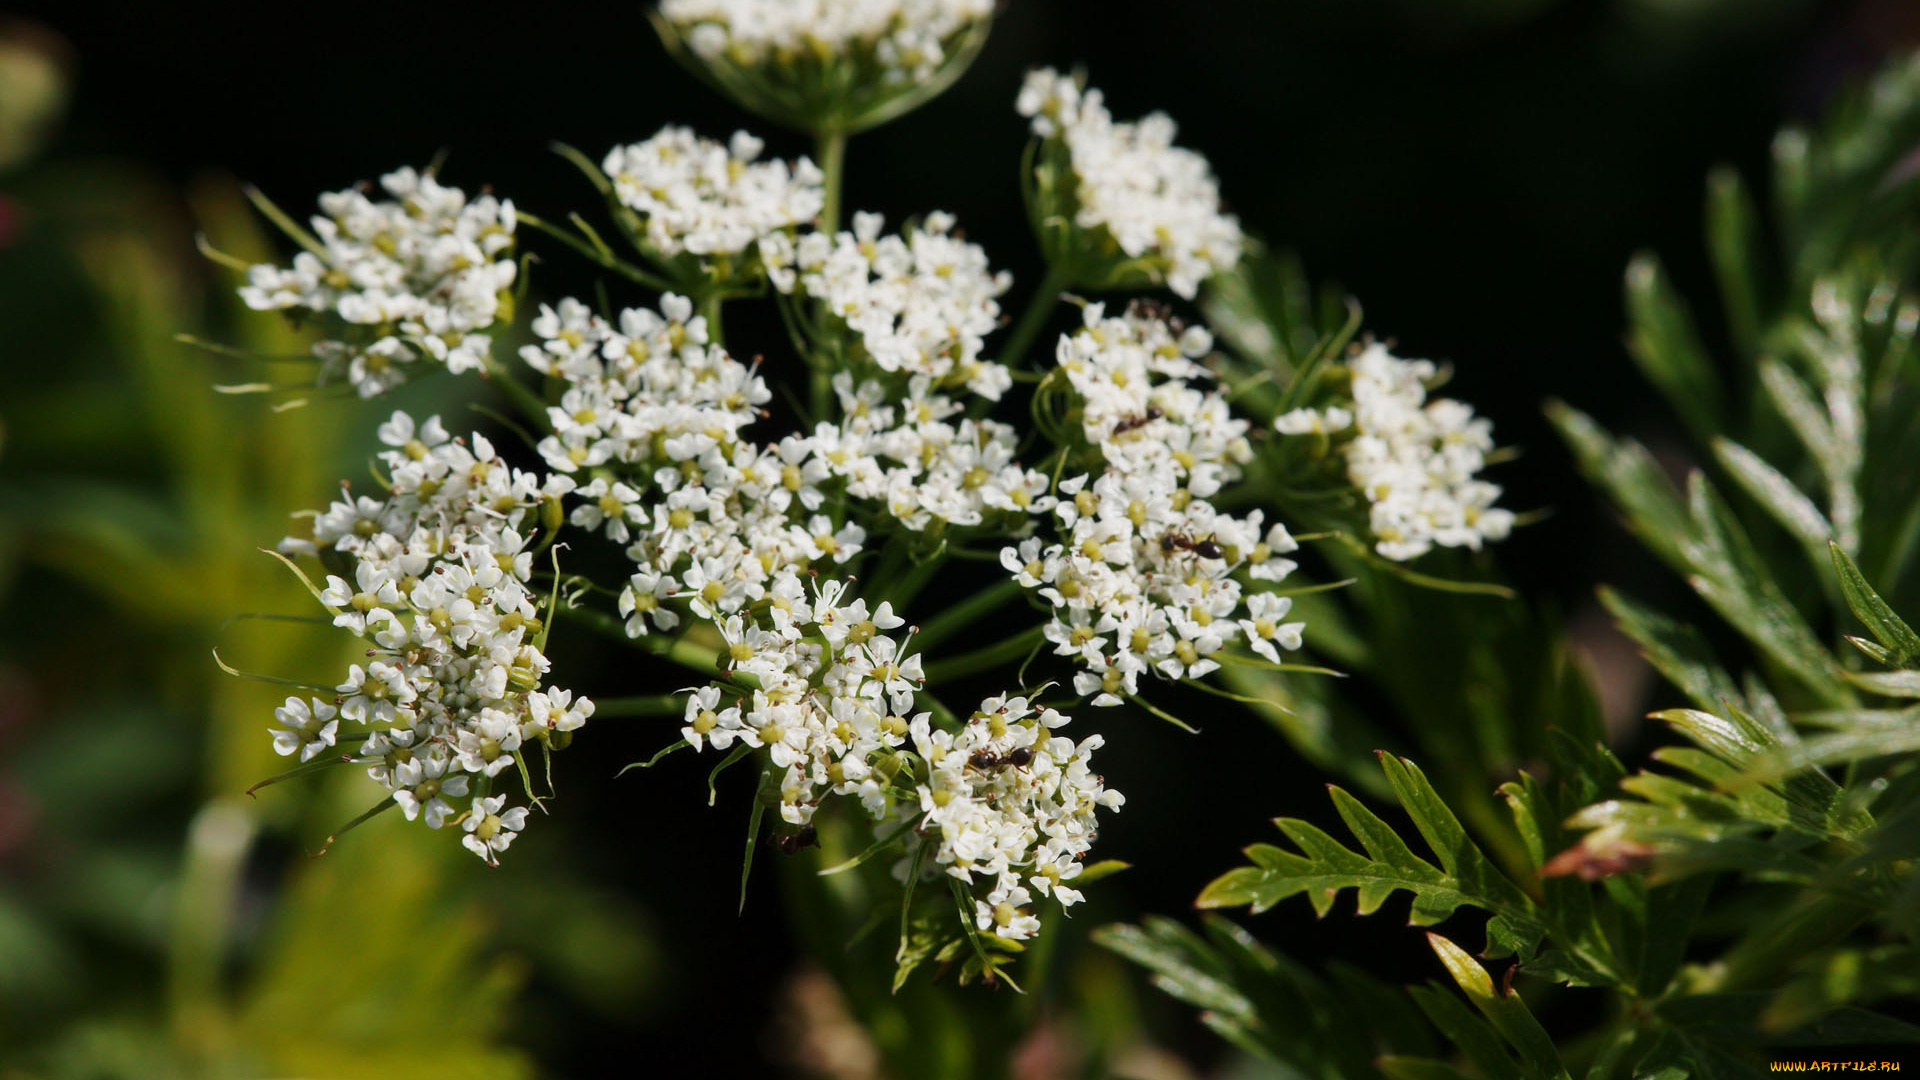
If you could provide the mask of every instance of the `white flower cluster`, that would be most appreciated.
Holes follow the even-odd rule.
[[[647,242],[660,256],[670,258],[685,253],[700,257],[737,256],[749,253],[756,243],[815,219],[824,206],[824,174],[805,157],[791,165],[781,160],[758,162],[764,143],[741,130],[725,145],[698,136],[688,128],[668,126],[647,141],[612,149],[602,163],[619,202],[643,218]]]
[[[538,445],[543,457],[561,474],[590,470],[593,479],[578,487],[570,521],[628,544],[627,553],[637,567],[619,601],[634,636],[678,627],[681,615],[665,600],[697,601],[721,618],[765,597],[778,575],[803,572],[814,560],[842,563],[859,551],[866,534],[856,523],[838,524],[820,510],[827,466],[815,457],[812,440],[794,435],[770,448],[742,438],[739,430],[756,418],[771,394],[756,372],[709,342],[705,317],[695,317],[687,299],[668,294],[659,312],[636,308],[620,314],[618,330],[572,299],[541,312],[532,327],[544,340],[521,351],[528,365],[569,383],[559,406],[549,409],[554,432]]]
[[[755,66],[818,54],[845,56],[858,52],[878,63],[883,83],[923,83],[932,78],[947,58],[947,43],[957,34],[993,14],[994,0],[662,0],[660,14],[683,30],[693,50],[705,60]]]
[[[954,217],[937,211],[904,235],[882,235],[884,220],[880,214],[855,213],[852,231],[838,234],[807,233],[792,247],[784,235],[763,241],[771,281],[784,293],[800,288],[857,337],[865,357],[883,372],[925,375],[941,390],[962,386],[980,397],[997,401],[1013,383],[1005,366],[981,358],[985,337],[997,328],[1000,314],[998,299],[1012,284],[1007,272],[993,273],[982,248],[953,235]]]
[[[1055,610],[1045,633],[1059,655],[1075,658],[1075,691],[1095,695],[1094,705],[1113,705],[1137,691],[1141,673],[1177,680],[1202,677],[1220,666],[1213,656],[1237,640],[1272,662],[1301,644],[1302,624],[1285,622],[1291,599],[1248,589],[1240,579],[1275,583],[1290,574],[1296,564],[1280,556],[1297,547],[1283,524],[1264,529],[1258,509],[1240,517],[1216,510],[1208,500],[1241,475],[1241,464],[1251,456],[1245,420],[1233,418],[1222,393],[1194,385],[1208,373],[1194,360],[1211,350],[1211,337],[1198,326],[1181,331],[1160,314],[1140,307],[1113,318],[1098,304],[1086,308],[1084,329],[1060,339],[1059,372],[1080,398],[1082,433],[1105,463],[1098,476],[1082,474],[1061,482],[1056,513],[1060,540],[1049,545],[1036,537],[1002,550],[1002,563],[1025,587],[1038,590]]]
[[[431,173],[402,168],[380,179],[390,199],[374,201],[360,188],[320,195],[322,214],[311,219],[318,249],[300,252],[288,268],[264,264],[252,266],[240,294],[250,308],[322,317],[327,338],[315,345],[323,382],[345,378],[362,397],[372,397],[405,380],[422,363],[442,364],[455,373],[483,368],[491,343],[485,331],[499,318],[517,269],[511,257],[516,222],[512,203],[484,194],[470,201],[460,189],[442,185]]]
[[[726,646],[727,678],[690,693],[682,735],[696,748],[760,748],[778,773],[780,813],[789,824],[805,824],[828,795],[854,796],[874,818],[892,822],[902,801],[919,801],[941,836],[934,861],[966,881],[983,872],[1000,879],[981,903],[1003,936],[1030,934],[1029,885],[1044,894],[1073,876],[1092,836],[1092,808],[1120,804],[1087,770],[1086,759],[1099,740],[1041,739],[1037,730],[1066,722],[1057,712],[1033,713],[1022,699],[988,702],[976,723],[960,733],[934,732],[929,714],[912,712],[924,676],[905,639],[888,635],[903,623],[885,602],[873,611],[839,579],[809,579],[819,564],[846,562],[866,540],[863,528],[820,511],[833,485],[918,529],[939,520],[977,525],[988,511],[1005,510],[1021,521],[1052,506],[1047,478],[1013,463],[1014,431],[1005,425],[959,417],[960,405],[931,391],[926,373],[889,379],[909,384],[902,401],[873,378],[857,385],[848,371],[835,377],[844,419],[762,448],[741,435],[768,393],[757,375],[708,342],[706,326],[683,298],[668,296],[661,312],[625,311],[618,331],[573,300],[543,311],[534,325],[543,342],[522,351],[529,365],[569,383],[540,451],[561,475],[589,469],[594,479],[574,490],[573,522],[623,540],[637,567],[619,601],[631,635],[676,629],[686,615],[712,625]],[[897,780],[910,741],[932,769],[917,792]]]
[[[856,384],[850,372],[834,375],[833,386],[844,414],[840,425],[818,424],[810,442],[829,474],[845,481],[847,495],[881,504],[896,522],[916,531],[938,530],[948,525],[976,528],[995,518],[1011,530],[1024,528],[1026,516],[1047,513],[1055,504],[1047,474],[1023,466],[1015,459],[1020,436],[1012,426],[992,420],[967,417],[962,402],[932,391],[929,376],[911,376],[903,393],[891,393],[881,381],[872,378]]]
[[[1030,72],[1015,104],[1019,114],[1031,118],[1031,129],[1039,138],[1064,140],[1078,181],[1076,224],[1088,231],[1104,229],[1129,259],[1149,261],[1171,290],[1191,300],[1203,279],[1236,265],[1244,242],[1237,219],[1221,211],[1218,187],[1207,160],[1196,152],[1173,145],[1177,127],[1167,114],[1156,112],[1137,122],[1115,122],[1107,110],[1101,93],[1049,68]]]
[[[1095,808],[1119,810],[1125,798],[1090,770],[1090,756],[1104,741],[1098,734],[1078,742],[1054,734],[1069,718],[1050,708],[1037,708],[1024,697],[987,698],[958,733],[933,728],[924,713],[910,722],[914,749],[928,767],[928,778],[917,786],[923,831],[937,828],[933,858],[951,875],[971,884],[978,873],[995,879],[985,898],[975,897],[977,928],[1014,940],[1032,937],[1039,929],[1038,919],[1026,910],[1034,890],[1069,907],[1083,895],[1065,883],[1077,876],[1095,835]]]
[[[874,761],[906,743],[915,693],[924,681],[918,656],[905,654],[906,639],[887,635],[904,623],[885,602],[871,612],[864,600],[850,597],[844,581],[821,581],[812,597],[799,574],[789,571],[777,575],[764,616],[721,615],[697,597],[692,604],[696,615],[714,621],[726,643],[730,683],[751,687],[729,705],[722,702],[722,686],[696,689],[688,699],[682,736],[697,749],[728,749],[736,740],[766,750],[773,767],[783,771],[779,787],[780,813],[789,824],[806,824],[826,794],[856,796],[872,816],[885,815],[887,776],[875,770]]]
[[[505,796],[489,794],[494,779],[514,768],[523,751],[578,729],[593,712],[593,702],[562,689],[541,687],[550,664],[540,648],[543,621],[530,581],[534,554],[527,545],[541,506],[571,491],[574,482],[563,474],[546,478],[507,466],[479,434],[468,443],[450,438],[436,416],[419,425],[399,411],[379,430],[389,487],[383,498],[347,495],[313,518],[312,539],[288,538],[280,548],[289,554],[344,556],[352,561],[351,579],[330,575],[319,595],[337,624],[371,641],[366,665],[354,664],[332,701],[291,698],[277,713],[276,750],[308,760],[340,742],[340,719],[368,729],[352,755],[387,789],[409,819],[421,818],[431,828],[462,824],[465,845],[492,864],[524,825],[526,808],[506,809]]]
[[[1298,409],[1276,418],[1274,427],[1288,435],[1353,433],[1343,446],[1349,480],[1370,502],[1370,524],[1380,556],[1401,562],[1416,558],[1437,546],[1479,549],[1483,542],[1505,539],[1514,523],[1512,512],[1493,506],[1502,489],[1477,477],[1493,447],[1490,421],[1475,417],[1471,407],[1452,399],[1427,399],[1427,387],[1437,374],[1431,361],[1396,359],[1383,344],[1372,343],[1345,364],[1351,376],[1351,408]]]

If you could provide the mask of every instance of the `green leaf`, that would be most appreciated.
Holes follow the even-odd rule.
[[[1706,217],[1707,246],[1716,276],[1722,305],[1734,344],[1743,357],[1753,358],[1761,340],[1762,296],[1757,271],[1761,264],[1763,249],[1759,216],[1752,198],[1738,172],[1725,166],[1710,171],[1707,184]]]
[[[1245,849],[1253,865],[1232,870],[1207,885],[1196,902],[1200,908],[1248,907],[1257,914],[1294,895],[1305,894],[1319,916],[1327,914],[1340,890],[1355,889],[1358,914],[1371,914],[1397,890],[1413,894],[1411,920],[1414,925],[1435,925],[1463,905],[1476,906],[1495,915],[1488,929],[1490,950],[1497,954],[1530,953],[1547,930],[1531,900],[1486,858],[1418,769],[1409,762],[1383,754],[1379,757],[1390,786],[1441,864],[1438,868],[1413,853],[1392,828],[1340,787],[1328,785],[1335,807],[1366,853],[1353,852],[1314,825],[1295,819],[1276,819],[1276,824],[1298,849],[1298,853],[1261,843]]]
[[[1630,439],[1614,439],[1590,417],[1560,402],[1551,402],[1546,413],[1573,452],[1584,476],[1607,492],[1627,519],[1628,526],[1654,554],[1684,574],[1691,567],[1682,550],[1681,543],[1695,531],[1684,505],[1667,476],[1642,445]]]
[[[1643,252],[1632,259],[1625,276],[1626,303],[1629,319],[1629,350],[1645,376],[1655,385],[1699,439],[1706,440],[1725,427],[1723,394],[1711,360],[1686,305],[1673,288],[1656,256]]]
[[[1496,989],[1488,972],[1466,952],[1439,934],[1428,932],[1428,941],[1456,983],[1475,1007],[1518,1054],[1527,1075],[1542,1080],[1568,1077],[1551,1038],[1532,1015],[1522,999],[1509,988]]]
[[[1809,552],[1816,565],[1821,562],[1821,553],[1833,535],[1833,527],[1811,499],[1777,470],[1746,448],[1725,438],[1714,438],[1711,446],[1717,458],[1741,487]]]
[[[1690,477],[1689,500],[1695,535],[1681,546],[1690,568],[1689,584],[1754,645],[1799,677],[1805,685],[1834,705],[1852,704],[1854,696],[1842,677],[1843,670],[1777,586],[1734,515],[1703,475],[1696,472]]]
[[[1703,709],[1718,709],[1723,702],[1743,700],[1735,681],[1714,659],[1709,645],[1698,631],[1607,587],[1597,590],[1601,602],[1615,618],[1620,630],[1641,646],[1644,655],[1659,672]]]
[[[1221,1012],[1244,1023],[1256,1015],[1252,1001],[1229,982],[1227,968],[1204,942],[1176,922],[1163,918],[1150,918],[1144,927],[1118,924],[1098,928],[1090,935],[1093,942],[1122,956],[1153,973],[1155,987],[1194,1007]]]
[[[1830,550],[1833,563],[1840,579],[1842,593],[1850,609],[1888,651],[1890,666],[1905,667],[1920,658],[1920,635],[1895,613],[1868,583],[1852,559],[1836,544],[1831,544]]]
[[[1837,1046],[1868,1044],[1920,1044],[1920,1027],[1864,1009],[1848,1007],[1835,1010],[1792,1030],[1763,1032],[1758,1021],[1774,995],[1767,991],[1682,995],[1655,1007],[1662,1019],[1700,1038],[1736,1045],[1781,1047],[1796,1046]]]
[[[771,770],[762,773],[759,785],[752,803],[748,826],[740,880],[738,912],[744,913],[748,885],[761,825],[766,808],[765,796],[773,783]]]
[[[1909,698],[1920,698],[1920,670],[1904,670],[1884,673],[1846,673],[1847,680],[1857,686],[1883,696]]]
[[[1461,1053],[1480,1075],[1491,1080],[1531,1080],[1528,1076],[1505,1050],[1502,1039],[1487,1021],[1476,1015],[1454,995],[1432,986],[1412,986],[1407,990],[1428,1018]]]
[[[1394,1080],[1470,1080],[1469,1075],[1444,1062],[1423,1058],[1386,1055],[1379,1058],[1376,1063],[1381,1070]]]

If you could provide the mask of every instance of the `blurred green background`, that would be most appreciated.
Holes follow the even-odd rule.
[[[440,380],[389,403],[270,412],[261,399],[212,392],[257,373],[174,343],[182,331],[272,354],[299,348],[274,321],[247,317],[192,238],[261,260],[275,250],[237,197],[236,174],[301,210],[313,195],[450,148],[453,183],[494,186],[544,216],[588,201],[548,139],[597,148],[679,121],[716,135],[746,121],[665,61],[637,3],[616,9],[332,5],[323,13],[219,3],[140,6],[67,2],[0,18],[0,895],[0,1078],[596,1076],[601,1062],[685,1053],[687,1031],[732,1030],[693,1047],[713,1074],[869,1075],[873,1063],[826,982],[799,962],[768,874],[741,919],[732,909],[744,791],[708,810],[692,767],[613,782],[612,771],[667,741],[630,720],[598,724],[559,765],[562,800],[498,872],[443,838],[383,817],[316,860],[306,855],[372,797],[354,774],[243,793],[278,767],[265,734],[277,689],[220,675],[212,648],[245,670],[314,677],[343,667],[350,642],[327,627],[247,617],[310,612],[298,583],[265,555],[295,509],[319,505],[340,478],[364,475],[372,427],[392,407],[444,411],[453,427],[484,425],[474,387]],[[1619,273],[1635,248],[1663,250],[1683,291],[1705,296],[1698,190],[1711,163],[1758,164],[1778,123],[1816,110],[1834,86],[1920,36],[1920,6],[1904,0],[1258,0],[1170,5],[1143,0],[1012,0],[975,72],[921,113],[854,143],[849,203],[899,216],[943,206],[1023,281],[1036,271],[1013,176],[1024,134],[1010,101],[1026,66],[1083,62],[1123,116],[1165,107],[1209,156],[1245,224],[1359,293],[1374,329],[1458,365],[1457,389],[1530,456],[1502,473],[1513,504],[1557,511],[1511,544],[1507,563],[1523,586],[1578,610],[1601,577],[1656,597],[1673,589],[1607,545],[1596,500],[1576,487],[1536,404],[1555,394],[1628,431],[1666,425],[1636,385],[1620,346]],[[1084,923],[1181,910],[1269,815],[1324,813],[1319,777],[1266,728],[1214,724],[1201,742],[1145,725],[1110,740],[1109,776],[1132,800],[1102,837],[1102,853],[1151,869],[1105,883]],[[1068,969],[1080,1030],[1128,1075],[1179,1077],[1238,1067],[1193,1021],[1110,957],[1076,949]],[[1341,955],[1395,976],[1422,953],[1397,936],[1274,916],[1261,929],[1304,959]],[[581,640],[554,651],[588,693],[652,693],[667,676]],[[1039,1038],[1022,1075],[1061,1075],[1071,1054]],[[583,282],[560,267],[537,271],[535,293],[552,297]],[[773,354],[773,323],[740,332]],[[1169,789],[1183,783],[1226,795],[1194,800]]]

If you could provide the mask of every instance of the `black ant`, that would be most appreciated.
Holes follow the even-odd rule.
[[[1190,551],[1204,559],[1221,559],[1224,555],[1223,550],[1211,535],[1195,540],[1183,534],[1171,530],[1163,534],[1160,541],[1163,553],[1169,555],[1176,550]]]
[[[1018,748],[1003,756],[998,756],[986,751],[976,751],[969,757],[969,763],[976,768],[982,769],[999,768],[1010,766],[1023,767],[1032,762],[1033,754],[1029,748]]]
[[[777,837],[776,843],[784,855],[792,855],[807,847],[818,846],[817,829],[811,824],[806,824],[795,832]]]
[[[1145,413],[1124,418],[1115,425],[1113,433],[1115,437],[1138,429],[1164,416],[1164,411],[1156,407],[1150,407]]]

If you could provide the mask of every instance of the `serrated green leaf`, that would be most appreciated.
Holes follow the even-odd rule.
[[[1305,894],[1319,916],[1327,914],[1340,890],[1355,889],[1359,914],[1371,914],[1397,890],[1412,893],[1411,921],[1415,925],[1434,925],[1464,905],[1476,906],[1496,916],[1488,926],[1491,951],[1529,953],[1546,932],[1531,899],[1491,864],[1415,766],[1388,754],[1380,757],[1390,785],[1441,864],[1439,868],[1416,855],[1389,826],[1341,788],[1328,786],[1336,808],[1367,854],[1352,851],[1314,825],[1293,818],[1274,821],[1299,852],[1255,843],[1245,851],[1254,865],[1231,870],[1205,887],[1195,904],[1206,909],[1247,906],[1257,914],[1294,895]]]
[[[1920,636],[1892,610],[1866,580],[1851,557],[1836,544],[1830,546],[1831,558],[1840,579],[1842,593],[1850,609],[1889,652],[1889,662],[1894,666],[1904,667],[1920,658]]]

